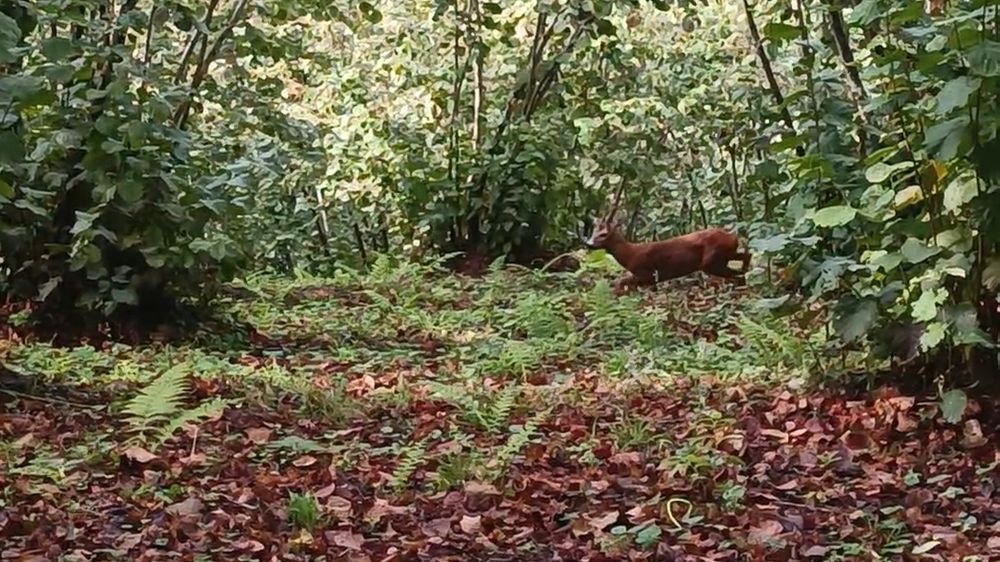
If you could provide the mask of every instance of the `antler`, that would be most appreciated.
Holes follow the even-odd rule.
[[[619,204],[626,184],[626,181],[624,177],[622,177],[620,184],[617,190],[608,214],[606,218],[610,221],[614,218],[619,208]]]

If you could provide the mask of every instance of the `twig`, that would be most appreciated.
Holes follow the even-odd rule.
[[[78,403],[55,398],[48,398],[6,389],[0,389],[0,393],[4,393],[16,398],[26,399],[68,406],[85,409],[99,410],[104,408],[107,406],[101,405],[91,405]]]

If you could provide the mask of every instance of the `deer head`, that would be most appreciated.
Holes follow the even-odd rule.
[[[609,214],[596,223],[590,237],[584,242],[588,249],[598,249],[605,248],[609,240],[617,230],[617,225],[615,220],[613,214]]]
[[[624,178],[622,180],[607,214],[597,222],[591,235],[585,242],[586,247],[590,249],[595,249],[606,248],[608,243],[617,233],[617,223],[615,217],[618,210],[620,201],[625,185]]]

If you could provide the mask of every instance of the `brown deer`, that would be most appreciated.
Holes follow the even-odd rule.
[[[728,278],[742,277],[747,271],[751,257],[749,253],[739,251],[738,238],[732,233],[720,228],[705,229],[660,241],[638,243],[629,241],[619,232],[615,219],[622,188],[620,187],[608,214],[597,223],[590,237],[585,244],[590,249],[606,249],[621,266],[628,270],[629,274],[615,282],[615,291],[620,293],[634,287],[653,286],[662,281],[682,277],[700,271],[717,277]],[[735,260],[742,264],[741,269],[732,269],[728,264]]]

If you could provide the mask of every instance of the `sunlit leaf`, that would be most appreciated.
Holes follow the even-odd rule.
[[[816,211],[813,216],[813,222],[818,226],[827,228],[845,225],[854,219],[857,213],[856,209],[849,206],[840,205],[824,208]]]
[[[955,109],[964,107],[968,104],[971,94],[978,90],[981,83],[981,79],[965,76],[961,76],[950,81],[943,87],[936,97],[936,110],[938,114],[943,115],[949,113]]]
[[[908,238],[903,244],[900,249],[901,253],[908,263],[915,264],[920,263],[931,257],[936,255],[942,251],[941,247],[929,246],[923,242],[914,238]]]
[[[966,204],[976,197],[979,191],[979,181],[974,173],[969,173],[957,177],[945,188],[943,196],[943,204],[946,209],[953,213],[957,212]]]

